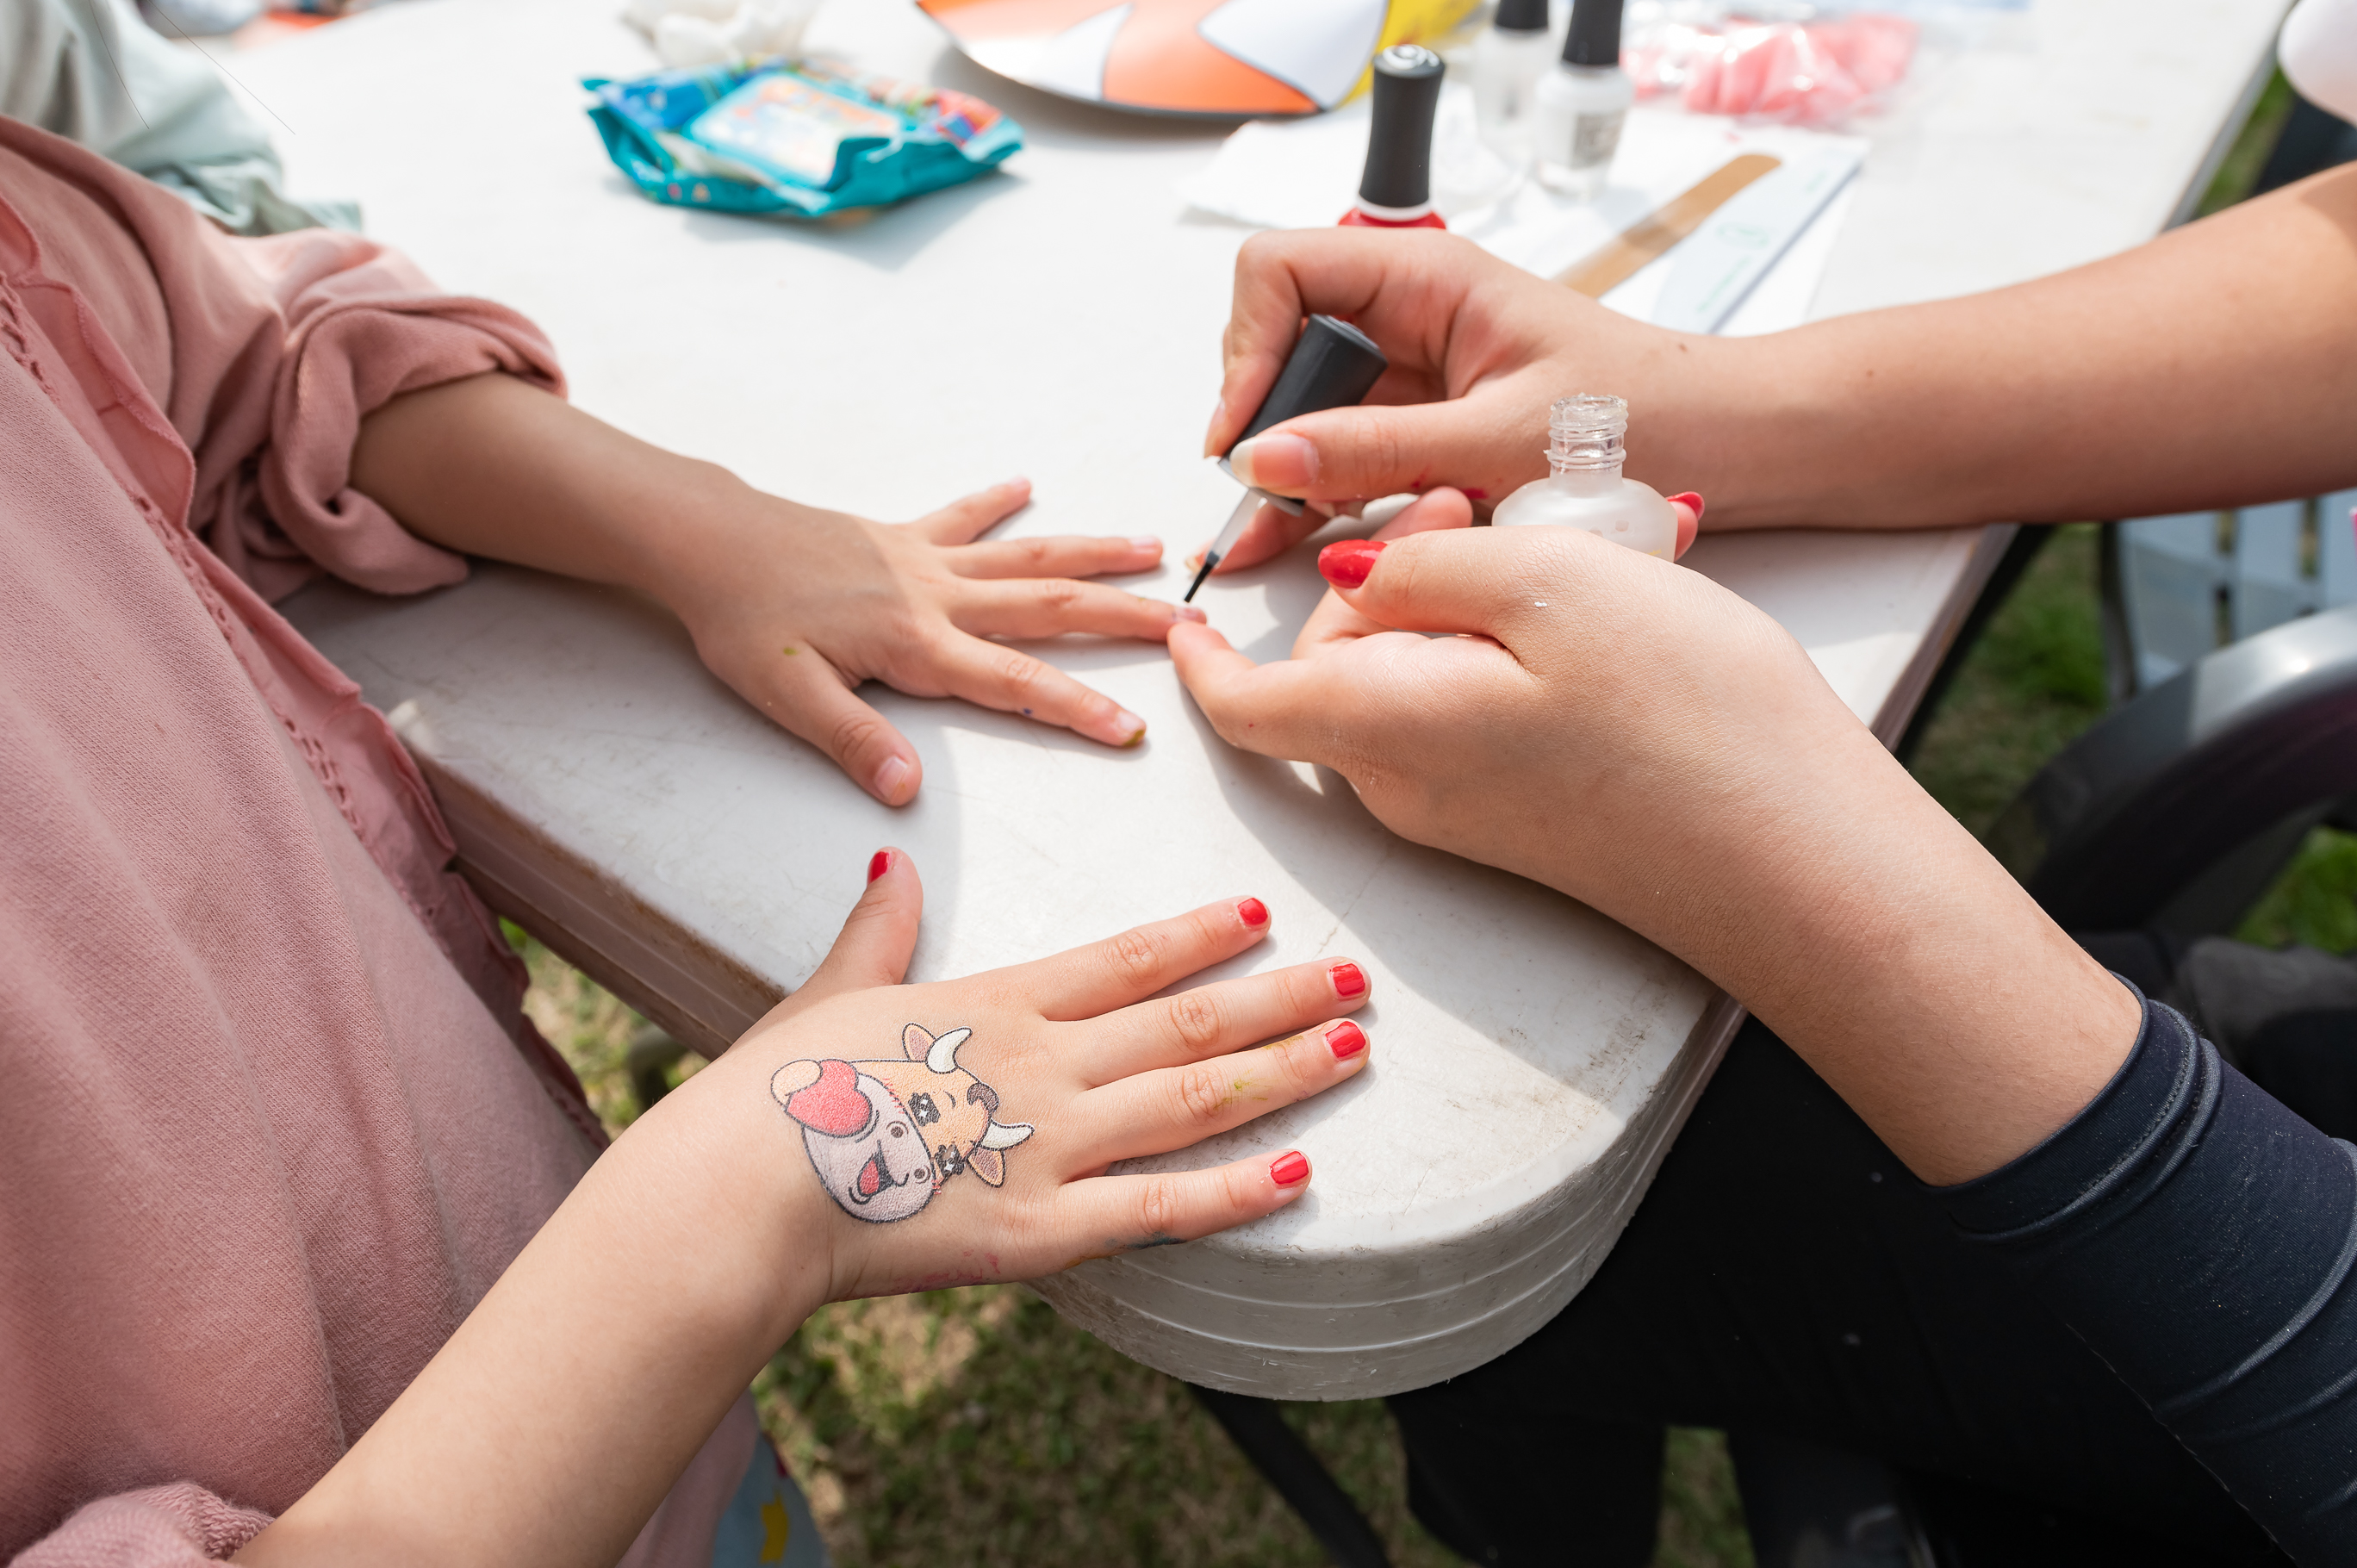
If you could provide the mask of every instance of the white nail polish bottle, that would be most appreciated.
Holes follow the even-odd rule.
[[[1537,178],[1547,188],[1586,200],[1602,190],[1634,93],[1632,82],[1620,66],[1622,0],[1575,0],[1560,60],[1539,80],[1534,90],[1534,138]]]
[[[1554,63],[1548,35],[1549,0],[1499,0],[1492,24],[1476,41],[1473,63],[1476,123],[1481,143],[1519,168],[1531,157],[1536,83]]]
[[[1677,521],[1670,503],[1649,486],[1622,477],[1629,409],[1624,400],[1612,396],[1579,395],[1558,400],[1551,406],[1548,454],[1551,475],[1518,489],[1494,510],[1492,526],[1560,525],[1582,529],[1615,542],[1665,560],[1675,559]]]

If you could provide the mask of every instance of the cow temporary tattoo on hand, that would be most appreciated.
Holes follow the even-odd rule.
[[[830,1197],[853,1217],[876,1223],[903,1219],[920,1212],[948,1178],[970,1170],[989,1187],[1004,1184],[1005,1151],[1030,1137],[1033,1126],[995,1121],[1000,1100],[994,1090],[955,1062],[957,1050],[972,1036],[969,1029],[958,1028],[937,1037],[912,1023],[902,1033],[903,1058],[795,1060],[780,1066],[771,1079],[773,1096],[802,1130],[806,1151]]]

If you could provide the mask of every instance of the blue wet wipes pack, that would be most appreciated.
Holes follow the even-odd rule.
[[[662,202],[742,213],[817,217],[846,209],[882,206],[967,180],[994,167],[1023,145],[1021,127],[987,103],[967,95],[805,61],[672,70],[629,81],[584,80],[597,100],[589,111],[614,163],[646,196]]]

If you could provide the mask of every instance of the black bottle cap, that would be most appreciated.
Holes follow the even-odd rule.
[[[1436,53],[1416,45],[1396,45],[1381,52],[1373,62],[1372,118],[1368,152],[1359,195],[1361,201],[1387,209],[1413,209],[1429,203],[1429,170],[1434,122],[1445,66]]]
[[[1616,66],[1620,64],[1623,0],[1574,0],[1562,58],[1565,63],[1576,66]]]
[[[1356,328],[1329,316],[1312,315],[1273,387],[1236,443],[1240,444],[1294,416],[1361,403],[1385,370],[1389,361],[1373,341]]]
[[[1549,25],[1549,0],[1498,0],[1492,26],[1499,30],[1516,32],[1544,32]]]

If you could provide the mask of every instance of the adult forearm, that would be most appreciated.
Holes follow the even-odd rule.
[[[1942,1185],[1974,1177],[2019,1155],[2062,1125],[2115,1074],[2136,1032],[2136,1004],[1863,730],[1817,740],[1804,767],[1767,769],[1738,808],[1749,831],[1696,844],[1648,877],[1635,865],[1578,878],[1582,891],[1719,982],[1793,1047],[1923,1180]]]
[[[2161,513],[2314,494],[2357,482],[2357,448],[2347,440],[2346,409],[2357,405],[2357,170],[2339,170],[2241,206],[2117,256],[2004,291],[1841,317],[1771,337],[1714,344],[1695,368],[1713,382],[1706,392],[1675,369],[1630,465],[1709,496],[1708,526],[1924,526],[2005,521],[2054,521]]]

